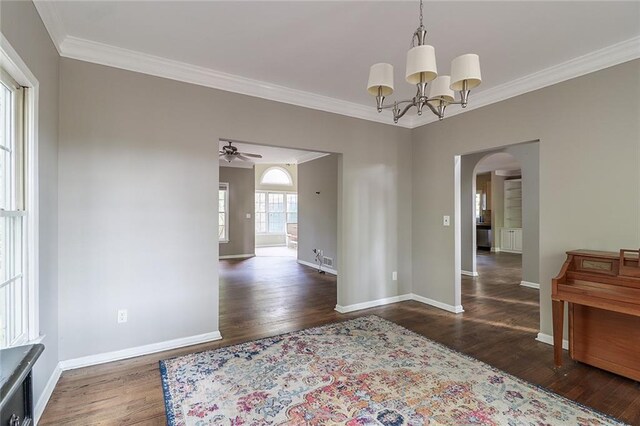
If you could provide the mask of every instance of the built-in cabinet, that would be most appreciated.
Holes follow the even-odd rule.
[[[522,179],[511,179],[504,181],[504,228],[522,228]]]
[[[522,228],[501,228],[500,246],[500,250],[505,252],[520,253],[522,252]]]
[[[501,229],[500,236],[500,250],[505,252],[522,253],[522,179],[509,179],[504,181],[504,228]]]

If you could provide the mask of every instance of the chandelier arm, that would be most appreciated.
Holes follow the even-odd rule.
[[[416,106],[415,102],[412,102],[412,103],[408,105],[404,108],[396,115],[394,115],[394,119],[397,120],[401,118],[407,113],[410,108]]]
[[[414,100],[413,99],[409,99],[407,100],[403,100],[395,102],[392,104],[383,105],[381,108],[382,109],[393,109],[396,104],[399,105],[405,103],[409,103],[413,104]]]
[[[440,117],[440,113],[439,112],[431,103],[428,102],[426,103],[429,108],[436,116]],[[438,98],[434,98],[432,99],[436,99]]]

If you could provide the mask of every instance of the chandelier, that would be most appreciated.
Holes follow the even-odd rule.
[[[423,24],[423,1],[420,0],[420,9],[419,26],[414,33],[411,42],[411,49],[407,52],[406,73],[406,81],[411,84],[415,84],[417,89],[416,95],[411,99],[396,101],[389,105],[384,104],[385,98],[393,93],[394,87],[393,65],[386,63],[379,63],[371,65],[367,89],[370,94],[376,97],[378,113],[391,107],[395,123],[413,107],[417,107],[417,114],[421,116],[425,105],[442,121],[446,107],[452,104],[458,104],[466,108],[470,91],[481,83],[479,56],[475,54],[464,54],[453,59],[451,63],[451,76],[445,75],[439,76],[437,72],[434,47],[426,44],[426,36],[427,32]],[[460,100],[455,101],[455,91],[459,92]]]

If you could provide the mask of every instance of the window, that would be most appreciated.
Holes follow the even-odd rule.
[[[287,204],[286,208],[287,212],[287,218],[286,223],[297,223],[297,194],[286,194]]]
[[[26,173],[24,104],[25,90],[12,79],[4,70],[0,71],[0,220],[0,348],[22,344],[29,340],[29,291],[27,275],[27,214],[25,198],[25,179]]]
[[[228,183],[219,183],[219,196],[218,200],[219,212],[218,224],[219,236],[219,242],[229,242],[228,218],[229,214],[228,210],[229,202],[229,187]]]
[[[264,172],[261,179],[261,184],[274,185],[291,186],[293,183],[291,176],[287,170],[283,168],[279,167],[271,167]]]
[[[255,208],[256,210],[255,215],[255,219],[256,233],[266,233],[267,227],[267,221],[266,216],[267,212],[266,207],[266,199],[267,193],[261,192],[257,192],[255,195]]]
[[[297,194],[281,192],[272,192],[256,192],[255,197],[255,221],[256,233],[263,234],[284,234],[286,228],[285,223],[297,223]]]

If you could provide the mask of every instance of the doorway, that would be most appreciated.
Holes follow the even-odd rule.
[[[480,152],[466,154],[455,157],[455,227],[456,273],[455,290],[456,303],[467,309],[486,310],[488,322],[497,313],[502,312],[512,317],[521,311],[526,318],[539,311],[539,163],[539,141],[533,141]]]

